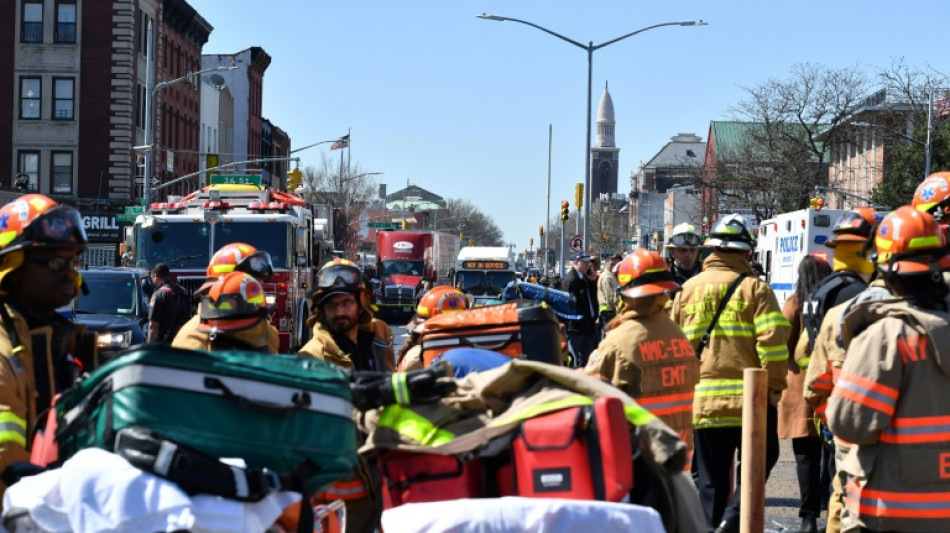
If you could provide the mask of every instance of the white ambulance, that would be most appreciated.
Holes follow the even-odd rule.
[[[816,210],[808,208],[778,215],[774,218],[762,221],[758,229],[757,244],[754,259],[762,265],[766,280],[773,290],[781,307],[794,291],[799,263],[804,256],[814,253],[822,254],[830,264],[833,258],[833,250],[825,246],[825,242],[833,238],[833,228],[845,210],[828,209]]]

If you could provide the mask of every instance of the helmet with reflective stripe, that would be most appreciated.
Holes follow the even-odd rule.
[[[41,194],[25,194],[0,208],[0,255],[29,248],[84,248],[88,242],[79,213],[72,207],[59,205],[53,200]]]
[[[416,311],[418,315],[427,319],[442,313],[460,311],[468,308],[468,300],[464,294],[459,290],[450,286],[440,286],[432,289],[425,294],[421,298]]]
[[[950,172],[944,171],[934,173],[929,176],[917,187],[912,200],[911,205],[920,211],[929,213],[940,220],[950,212]]]
[[[254,277],[242,272],[230,272],[218,278],[202,301],[198,330],[207,333],[213,331],[236,331],[245,329],[255,325],[261,320],[267,317],[266,299],[262,286]]]
[[[916,274],[936,270],[950,270],[950,252],[947,248],[946,238],[939,225],[929,213],[921,212],[911,206],[903,206],[886,216],[879,226],[875,236],[878,267],[890,274]]]
[[[837,244],[846,242],[863,243],[872,238],[874,227],[877,222],[874,209],[870,207],[857,207],[841,215],[833,230],[834,236],[832,240],[825,243],[828,247],[834,248]]]
[[[738,214],[730,214],[716,221],[710,233],[710,238],[706,241],[706,246],[730,250],[752,250],[755,248],[756,240],[750,231],[747,223],[744,217]]]
[[[664,260],[655,252],[639,248],[623,259],[619,265],[617,273],[617,279],[620,286],[618,290],[621,295],[631,298],[638,298],[675,292],[680,289],[680,285],[676,283]]]
[[[702,242],[699,234],[693,225],[684,222],[674,227],[668,240],[666,247],[671,248],[698,248]]]

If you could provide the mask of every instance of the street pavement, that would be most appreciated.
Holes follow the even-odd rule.
[[[795,463],[790,440],[780,440],[780,458],[773,470],[766,486],[765,517],[766,533],[779,533],[797,528],[801,524],[798,515],[799,493],[795,468]],[[394,345],[396,353],[406,340],[406,332],[405,323],[389,323],[394,332]],[[824,527],[824,512],[819,524],[820,529]]]

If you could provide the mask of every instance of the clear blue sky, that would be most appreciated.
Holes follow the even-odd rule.
[[[495,220],[509,241],[524,249],[545,219],[549,124],[553,125],[551,213],[555,215],[560,200],[573,200],[574,183],[584,181],[586,120],[587,60],[586,51],[523,24],[480,20],[474,16],[483,12],[527,20],[584,43],[601,43],[646,26],[669,21],[704,19],[708,27],[659,27],[594,52],[593,116],[605,83],[609,82],[617,116],[616,138],[620,153],[619,192],[629,191],[629,174],[651,158],[677,132],[694,132],[706,139],[710,120],[730,119],[732,107],[743,97],[741,87],[752,87],[770,78],[785,78],[795,63],[816,62],[835,67],[860,66],[869,70],[887,65],[892,57],[905,57],[907,62],[950,73],[947,39],[950,4],[947,0],[874,0],[724,1],[536,0],[515,2],[455,0],[404,1],[246,0],[188,0],[215,27],[203,53],[227,53],[261,45],[273,58],[264,80],[263,115],[289,133],[294,147],[339,137],[352,129],[352,158],[366,171],[385,172],[380,178],[392,192],[411,182],[442,196],[469,199]],[[318,163],[324,145],[301,153],[304,165]]]

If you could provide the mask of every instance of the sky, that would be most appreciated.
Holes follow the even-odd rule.
[[[550,212],[555,218],[562,200],[573,202],[575,183],[584,182],[588,158],[586,146],[587,51],[522,23],[481,20],[475,15],[485,13],[526,20],[580,42],[599,44],[655,23],[702,19],[708,26],[655,28],[594,51],[592,121],[606,83],[613,99],[620,161],[619,192],[629,192],[630,174],[653,157],[677,133],[695,133],[707,140],[710,121],[736,118],[732,110],[744,96],[743,87],[754,87],[771,79],[787,79],[794,64],[816,63],[835,68],[858,67],[871,72],[901,57],[910,64],[950,73],[946,39],[950,0],[799,0],[791,3],[754,0],[690,1],[570,0],[473,1],[467,0],[395,1],[387,0],[188,0],[214,28],[202,53],[229,53],[260,45],[273,59],[264,76],[263,116],[289,133],[294,148],[351,134],[351,160],[394,192],[413,183],[443,197],[467,199],[491,217],[518,251],[539,243],[538,226],[546,223],[550,125],[553,131],[550,153]],[[320,163],[322,154],[338,157],[327,144],[300,152],[302,166]]]

